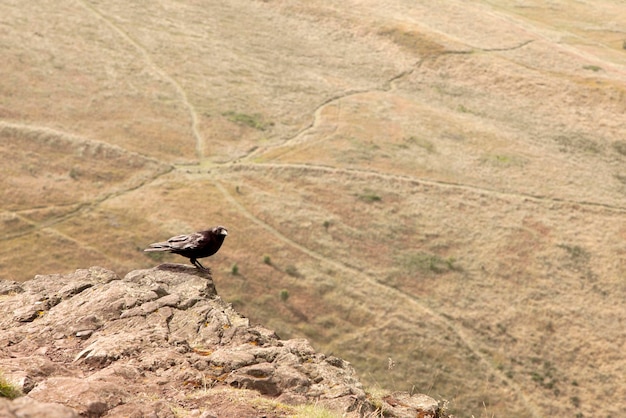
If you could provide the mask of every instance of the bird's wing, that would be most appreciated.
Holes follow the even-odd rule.
[[[194,233],[187,235],[179,235],[171,238],[167,241],[169,245],[172,249],[182,250],[187,249],[194,248],[205,239],[203,235],[199,233]]]

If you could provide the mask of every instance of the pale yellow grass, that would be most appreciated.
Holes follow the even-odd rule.
[[[15,1],[0,5],[6,23],[0,38],[0,151],[4,176],[0,177],[1,278],[24,280],[41,273],[63,272],[98,264],[120,273],[165,262],[188,262],[174,254],[152,259],[141,250],[149,243],[216,224],[227,225],[230,234],[220,252],[209,260],[220,294],[252,319],[277,330],[282,337],[307,336],[317,348],[350,360],[368,385],[424,392],[448,400],[456,416],[618,416],[626,413],[618,400],[626,397],[623,327],[626,267],[626,72],[619,38],[625,38],[626,16],[621,2],[443,2],[359,1],[314,3],[292,0],[235,2],[127,4],[61,1],[37,6]],[[397,366],[388,371],[389,357]]]

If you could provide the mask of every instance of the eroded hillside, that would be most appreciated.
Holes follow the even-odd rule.
[[[158,263],[140,251],[150,242],[220,223],[228,226],[230,235],[221,252],[209,260],[221,295],[248,316],[288,337],[305,335],[320,349],[352,361],[363,381],[374,387],[421,391],[448,400],[457,416],[618,416],[626,412],[616,400],[626,397],[623,329],[626,265],[626,8],[621,2],[525,1],[428,2],[402,1],[316,2],[286,1],[164,2],[139,5],[116,1],[3,2],[0,6],[0,101],[1,213],[0,278],[21,280],[101,263],[119,274]]]

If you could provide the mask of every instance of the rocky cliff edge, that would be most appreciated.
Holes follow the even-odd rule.
[[[297,415],[296,405],[316,405],[342,416],[403,416],[439,417],[445,415],[436,401],[428,396],[396,393],[375,400],[366,394],[350,364],[339,358],[318,353],[303,339],[281,340],[272,330],[252,324],[218,296],[210,275],[184,265],[164,264],[152,269],[131,271],[123,279],[105,268],[93,267],[65,275],[40,275],[24,283],[0,280],[0,374],[24,395],[13,400],[0,399],[0,417],[203,417],[280,417]]]

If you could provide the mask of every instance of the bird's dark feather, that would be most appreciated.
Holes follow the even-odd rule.
[[[227,234],[226,227],[218,226],[211,229],[186,235],[179,235],[169,238],[167,241],[150,244],[144,251],[165,251],[174,253],[189,258],[194,265],[204,268],[196,259],[208,257],[216,253],[220,248]]]

